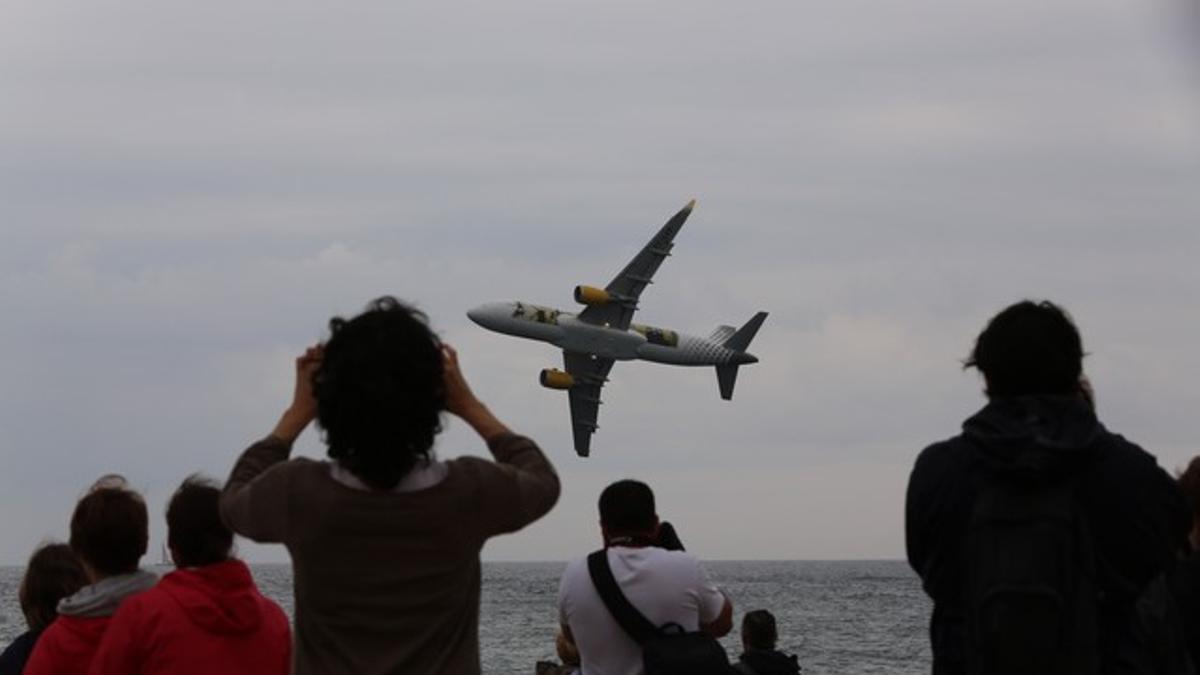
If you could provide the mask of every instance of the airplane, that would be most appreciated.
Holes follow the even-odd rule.
[[[543,387],[568,391],[575,450],[580,457],[588,457],[592,433],[596,432],[601,390],[615,361],[637,359],[672,365],[715,366],[721,399],[731,400],[739,366],[756,363],[758,358],[745,351],[768,315],[760,311],[740,328],[722,325],[707,337],[690,336],[673,330],[631,323],[641,294],[673,247],[673,240],[695,206],[694,198],[668,221],[649,242],[604,289],[583,285],[574,288],[575,301],[586,306],[578,315],[526,302],[491,302],[466,312],[469,318],[482,327],[500,333],[547,342],[563,349],[564,369],[543,368],[538,379]]]

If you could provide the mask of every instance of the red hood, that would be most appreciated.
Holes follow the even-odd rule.
[[[223,562],[200,567],[179,569],[162,578],[157,586],[182,606],[191,621],[207,632],[222,634],[243,634],[256,630],[263,621],[262,597],[257,590],[247,566],[241,560],[228,560]]]

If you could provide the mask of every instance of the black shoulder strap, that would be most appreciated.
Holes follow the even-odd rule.
[[[612,573],[605,548],[588,555],[588,568],[593,583],[600,597],[615,620],[630,637],[640,646],[659,634],[658,629],[631,604],[618,585]]]

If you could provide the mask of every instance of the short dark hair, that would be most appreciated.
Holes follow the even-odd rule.
[[[233,544],[233,532],[220,520],[218,503],[220,491],[212,482],[202,477],[194,475],[184,480],[171,498],[166,513],[168,529],[168,543],[176,559],[176,563],[182,567],[195,567],[213,564],[227,560]]]
[[[778,637],[775,617],[768,611],[764,609],[749,611],[744,615],[742,625],[742,633],[743,641],[749,648],[763,650],[770,650],[775,648]]]
[[[18,592],[20,605],[30,631],[36,634],[45,629],[57,616],[57,606],[60,600],[73,594],[88,583],[87,577],[78,559],[69,545],[61,543],[50,543],[40,547],[32,554]]]
[[[124,479],[117,476],[107,476],[96,483],[77,504],[71,519],[69,544],[81,560],[97,572],[107,576],[136,571],[140,558],[146,553],[148,542],[148,517],[145,503],[139,494],[125,487]]]
[[[1069,394],[1079,392],[1084,353],[1080,334],[1067,312],[1052,302],[1026,300],[1009,306],[992,318],[978,337],[971,355],[965,362],[965,367],[977,367],[983,374],[987,383],[987,392],[990,397],[1042,394]]]
[[[1200,455],[1192,459],[1186,468],[1178,477],[1178,483],[1188,502],[1191,507],[1193,514],[1193,518],[1200,518]]]
[[[314,376],[314,393],[318,406],[317,418],[324,432],[329,456],[372,488],[392,489],[420,458],[427,458],[435,437],[441,431],[440,414],[444,407],[443,358],[438,337],[429,329],[424,314],[387,295],[370,303],[363,313],[349,320],[334,317],[330,322],[331,337],[325,345],[323,359]]]
[[[599,498],[599,512],[602,525],[611,532],[646,532],[653,529],[657,518],[654,495],[649,486],[642,482],[631,479],[624,479],[611,484],[604,489]]]

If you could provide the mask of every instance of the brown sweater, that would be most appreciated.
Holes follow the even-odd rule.
[[[329,464],[302,458],[288,460],[291,445],[273,436],[259,441],[242,453],[223,490],[220,503],[222,518],[236,532],[256,541],[285,543],[293,562],[295,607],[294,674],[479,674],[478,621],[480,590],[480,549],[489,536],[518,530],[551,510],[561,490],[554,469],[535,443],[523,436],[504,434],[488,443],[497,462],[471,457],[449,460],[445,480],[429,488],[403,493],[357,490],[332,479]]]

